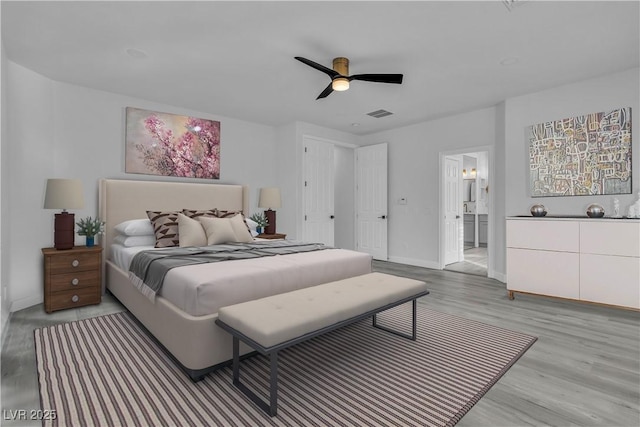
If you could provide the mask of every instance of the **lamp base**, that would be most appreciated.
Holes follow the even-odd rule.
[[[265,216],[269,225],[264,228],[264,233],[267,234],[275,234],[276,232],[276,212],[273,210],[269,209],[269,210],[264,211]]]
[[[58,250],[66,250],[74,248],[75,232],[75,226],[74,215],[67,212],[63,212],[55,215],[54,230],[54,247]]]

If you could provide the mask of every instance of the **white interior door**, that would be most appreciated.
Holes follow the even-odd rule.
[[[304,142],[304,187],[303,191],[304,205],[303,240],[310,242],[323,243],[330,246],[334,246],[334,148],[333,144],[311,138],[305,137]]]
[[[387,144],[377,144],[356,149],[356,235],[356,249],[371,254],[374,259],[388,260],[387,233]]]
[[[459,160],[452,157],[445,157],[444,180],[445,189],[444,193],[445,215],[445,265],[462,261],[463,259],[463,232],[461,229],[463,225],[463,221],[461,217],[461,209],[460,186],[461,180],[459,175],[460,168],[460,164]]]

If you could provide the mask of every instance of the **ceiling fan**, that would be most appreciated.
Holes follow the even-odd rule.
[[[373,82],[401,84],[403,79],[403,74],[358,74],[349,76],[349,59],[342,57],[333,58],[333,69],[328,68],[311,60],[301,57],[294,57],[298,60],[303,63],[327,74],[331,78],[332,82],[320,93],[316,99],[324,98],[334,91],[346,91],[349,87],[349,82],[353,80],[357,80]]]

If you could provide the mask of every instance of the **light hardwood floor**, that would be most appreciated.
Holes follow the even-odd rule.
[[[464,249],[464,261],[450,264],[445,267],[445,270],[449,271],[453,271],[487,277],[488,268],[487,267],[488,260],[487,255],[488,250],[487,247],[469,247]]]
[[[463,427],[472,426],[640,426],[640,313],[595,305],[518,294],[513,302],[507,299],[504,284],[488,278],[454,272],[433,270],[385,262],[374,261],[374,270],[428,281],[431,294],[419,301],[432,309],[537,336],[538,340],[525,354],[458,424]],[[108,294],[101,305],[45,314],[41,305],[13,313],[2,351],[2,406],[4,416],[10,410],[39,408],[39,402],[33,343],[33,328],[121,311],[123,307]],[[37,423],[20,423],[8,421],[3,416],[2,425],[41,425]]]

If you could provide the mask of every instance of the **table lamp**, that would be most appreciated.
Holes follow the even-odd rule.
[[[44,209],[62,209],[61,213],[55,214],[54,231],[54,247],[58,250],[65,250],[74,248],[75,234],[75,225],[74,214],[67,212],[67,209],[82,209],[84,205],[82,182],[76,179],[48,179],[46,189],[44,205]]]
[[[279,188],[269,187],[271,188],[261,188],[260,191],[259,202],[258,207],[267,209],[264,213],[266,217],[268,224],[264,231],[265,234],[275,234],[276,230],[276,213],[272,208],[281,208],[281,197]]]

